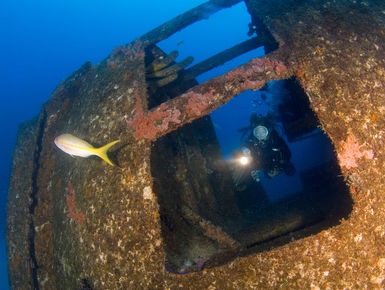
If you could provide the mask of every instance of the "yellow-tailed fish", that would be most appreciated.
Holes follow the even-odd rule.
[[[55,138],[54,142],[58,148],[64,151],[64,152],[73,156],[88,157],[92,155],[95,155],[99,157],[109,164],[113,166],[114,165],[110,160],[107,155],[107,151],[114,145],[121,140],[116,140],[111,142],[106,145],[99,148],[95,148],[87,142],[81,139],[70,134],[63,134]]]

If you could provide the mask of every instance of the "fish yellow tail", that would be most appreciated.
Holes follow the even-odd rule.
[[[120,140],[116,140],[112,142],[111,142],[106,145],[99,148],[96,148],[92,150],[94,153],[106,162],[112,166],[114,166],[114,165],[108,157],[107,155],[107,151],[114,145],[119,142],[120,142]]]

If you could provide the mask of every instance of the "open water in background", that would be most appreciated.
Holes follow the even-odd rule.
[[[41,105],[48,100],[55,87],[86,61],[91,61],[94,65],[107,57],[114,47],[127,43],[168,20],[204,2],[203,0],[192,0],[188,1],[172,0],[157,1],[153,0],[132,1],[116,0],[109,1],[89,0],[77,1],[73,0],[59,1],[38,0],[34,1],[10,0],[0,0],[0,131],[1,135],[0,150],[0,223],[0,289],[8,289],[5,248],[6,201],[11,164],[11,155],[15,142],[18,124],[31,119],[39,113]],[[177,49],[180,53],[177,61],[191,55],[195,58],[194,64],[216,53],[248,38],[247,34],[250,17],[243,2],[229,9],[224,10],[212,16],[208,21],[202,21],[159,44],[167,52]],[[255,51],[249,55],[238,58],[226,66],[205,74],[200,80],[208,79],[257,55],[261,55],[261,51]]]

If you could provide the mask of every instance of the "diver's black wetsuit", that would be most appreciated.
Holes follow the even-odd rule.
[[[269,135],[267,139],[262,141],[259,140],[251,133],[248,139],[244,142],[243,146],[248,148],[251,152],[252,160],[250,166],[254,170],[260,171],[258,170],[264,169],[267,176],[269,177],[273,177],[277,175],[283,171],[289,175],[291,175],[292,167],[291,162],[290,164],[291,153],[286,143],[279,135],[276,130],[269,128]],[[290,168],[287,167],[289,164]]]

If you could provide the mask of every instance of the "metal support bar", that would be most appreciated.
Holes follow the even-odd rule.
[[[142,41],[150,44],[154,44],[162,40],[167,38],[178,31],[196,22],[204,19],[208,19],[211,15],[219,11],[224,8],[230,7],[242,1],[243,0],[211,0],[192,9],[184,13],[179,15],[167,22],[150,31],[139,38]]]
[[[262,46],[265,44],[259,37],[255,37],[250,39],[236,45],[213,56],[195,65],[188,69],[184,73],[184,80],[192,79],[201,74],[223,64],[226,62],[247,52]]]

